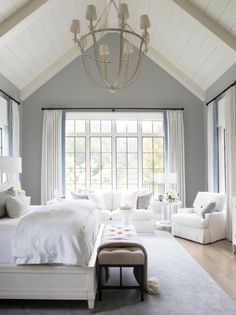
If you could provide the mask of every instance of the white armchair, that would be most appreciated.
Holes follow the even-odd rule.
[[[199,192],[196,197],[192,208],[185,208],[179,209],[177,214],[172,215],[172,235],[188,239],[204,244],[215,242],[215,241],[226,238],[226,214],[225,210],[226,206],[225,201],[225,195],[217,193]],[[204,218],[197,214],[196,209],[197,209],[208,202],[215,202],[216,204],[215,208],[212,213],[207,213]]]

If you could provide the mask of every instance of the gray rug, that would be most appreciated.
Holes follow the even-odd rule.
[[[168,232],[163,232],[159,231],[154,234],[142,235],[142,239],[147,249],[149,256],[149,275],[158,277],[161,293],[159,296],[145,295],[145,302],[140,302],[139,292],[133,291],[104,291],[102,302],[96,302],[94,313],[99,314],[126,315],[124,314],[147,315],[175,315],[209,315],[231,315],[236,314],[236,304],[183,248],[176,241]],[[87,307],[87,303],[83,301],[0,301],[0,315],[29,315],[33,314],[38,315],[44,314],[51,315],[56,315],[89,314]],[[130,283],[134,281],[131,270],[127,270],[124,274],[124,280]],[[111,274],[113,283],[118,279],[118,274],[116,270],[112,270]]]

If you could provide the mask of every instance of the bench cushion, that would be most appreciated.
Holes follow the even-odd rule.
[[[136,247],[125,247],[111,248],[107,247],[109,248],[103,248],[100,252],[98,256],[98,260],[99,264],[106,265],[143,265],[144,263],[145,258],[143,252],[140,248]]]

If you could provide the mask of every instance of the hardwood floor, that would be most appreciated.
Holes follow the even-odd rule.
[[[190,241],[176,237],[175,238],[189,253],[209,274],[228,294],[236,303],[236,256],[232,252],[232,245],[230,241],[224,240],[220,241],[207,245],[203,245]]]

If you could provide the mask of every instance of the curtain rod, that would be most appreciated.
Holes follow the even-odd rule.
[[[9,98],[14,101],[19,105],[20,105],[20,101],[18,101],[14,98],[12,97],[7,93],[1,89],[0,88],[0,92],[1,92]]]
[[[155,111],[174,110],[184,110],[184,108],[88,108],[70,107],[62,107],[48,108],[44,108],[44,107],[40,109],[43,110],[61,110],[74,111],[72,110],[81,111],[113,111],[111,112],[120,111],[137,111],[135,112],[142,111]]]
[[[206,103],[206,107],[207,106],[213,101],[219,97],[229,89],[235,85],[236,85],[236,81],[233,82],[233,83],[226,88],[216,96]]]

